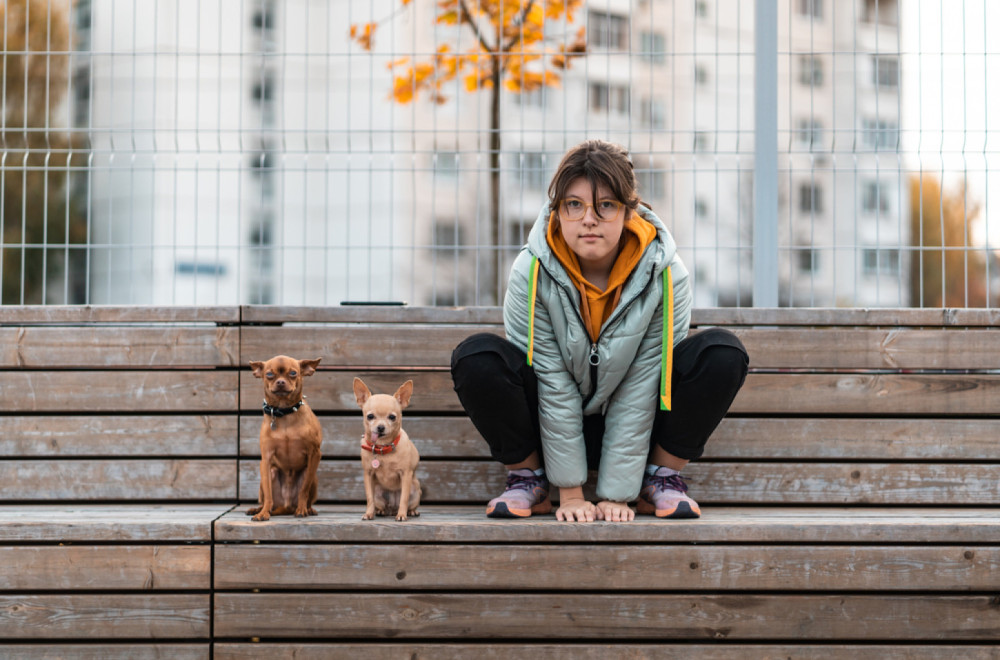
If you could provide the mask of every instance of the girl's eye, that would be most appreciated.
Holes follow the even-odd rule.
[[[579,200],[569,199],[565,201],[566,208],[571,210],[575,210],[579,209],[583,207],[583,203]]]
[[[599,203],[599,207],[601,211],[612,211],[617,209],[617,203],[613,201],[609,200],[601,200]]]

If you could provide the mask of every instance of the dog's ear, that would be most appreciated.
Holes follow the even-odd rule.
[[[322,358],[317,358],[315,359],[307,359],[299,361],[301,375],[304,377],[313,375],[316,371],[316,369]]]
[[[252,361],[249,363],[252,370],[254,377],[259,378],[263,377],[265,362],[261,361]]]
[[[355,376],[353,383],[353,389],[359,406],[363,407],[366,401],[371,397],[371,393],[369,389],[361,379]]]
[[[412,380],[408,380],[402,385],[399,388],[394,395],[394,397],[400,404],[402,408],[408,407],[413,390],[413,384]]]

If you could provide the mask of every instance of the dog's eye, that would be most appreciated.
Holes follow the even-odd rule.
[[[375,418],[374,414],[370,413],[365,417],[370,421],[373,420]]]
[[[266,377],[269,379],[273,379],[274,377],[274,373],[270,371],[269,370],[266,374]]]
[[[394,414],[390,414],[387,418],[391,421],[395,421],[396,419],[396,415]]]
[[[288,373],[289,377],[293,377],[293,378],[297,376],[297,372],[293,370]]]

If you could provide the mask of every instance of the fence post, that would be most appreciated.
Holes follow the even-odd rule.
[[[777,217],[778,213],[777,130],[777,68],[778,28],[777,0],[755,0],[755,72],[754,93],[755,153],[754,157],[753,294],[753,306],[758,307],[778,307],[778,246]]]

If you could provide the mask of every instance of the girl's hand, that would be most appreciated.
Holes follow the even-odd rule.
[[[602,501],[597,503],[596,508],[598,511],[598,518],[606,521],[617,522],[626,522],[634,519],[635,513],[626,503],[607,501]]]
[[[593,522],[599,515],[598,508],[591,502],[581,499],[574,499],[560,500],[560,505],[555,514],[558,521],[562,521]]]

